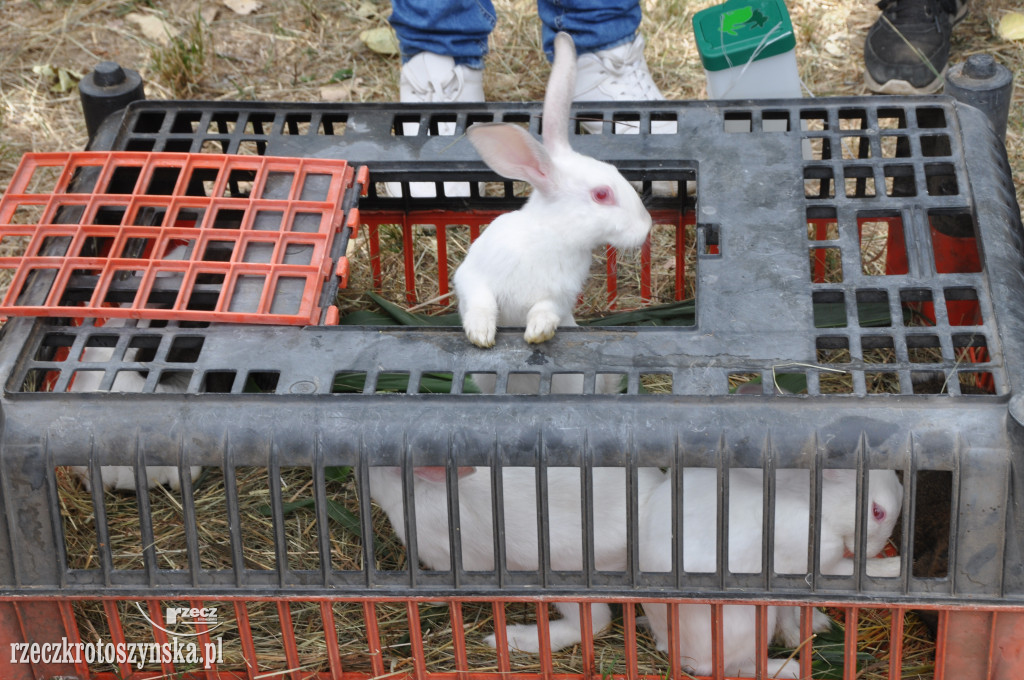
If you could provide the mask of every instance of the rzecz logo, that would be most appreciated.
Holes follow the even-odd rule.
[[[218,619],[216,607],[168,607],[164,609],[163,625],[150,618],[139,603],[135,603],[140,613],[152,626],[170,635],[180,637],[192,637],[208,633],[223,624]]]
[[[171,626],[180,623],[203,623],[209,625],[217,625],[217,607],[194,608],[176,607],[168,607],[165,611],[165,619],[166,625]]]

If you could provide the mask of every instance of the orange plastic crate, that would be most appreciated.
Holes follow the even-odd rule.
[[[345,224],[344,197],[353,184],[354,170],[343,160],[196,154],[116,152],[26,154],[0,203],[0,240],[24,238],[24,254],[0,259],[0,268],[9,271],[12,282],[0,306],[4,315],[79,317],[103,317],[301,325],[321,322],[321,288],[334,271],[347,271],[342,243],[334,269],[331,252]]]

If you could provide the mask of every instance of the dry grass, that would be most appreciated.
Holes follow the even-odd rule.
[[[271,571],[276,563],[271,520],[263,511],[270,504],[267,470],[242,468],[236,471],[245,568]],[[208,467],[196,484],[195,502],[202,569],[231,570],[231,563],[222,471]],[[70,568],[97,569],[98,561],[91,495],[64,469],[59,469],[58,482]],[[160,569],[188,569],[180,493],[161,488],[150,490],[149,501],[156,535],[153,545]],[[138,520],[138,505],[134,495],[110,491],[103,493],[114,569],[142,569],[142,538]],[[358,602],[336,602],[333,609],[343,667],[350,671],[372,672],[367,650],[364,608]],[[409,615],[405,603],[378,603],[375,612],[388,671],[412,671],[412,662],[408,646]],[[265,670],[286,668],[278,606],[268,602],[245,603],[258,658]],[[453,667],[453,645],[450,614],[447,606],[418,605],[428,670],[444,671]],[[317,602],[291,602],[289,608],[303,667],[325,666],[326,653],[323,624]],[[317,520],[311,510],[300,510],[285,517],[289,569],[319,569]],[[466,603],[461,607],[470,667],[482,670],[495,669],[495,651],[483,643],[483,636],[493,630],[493,606],[488,603]],[[402,570],[407,567],[404,550],[382,514],[375,508],[373,544],[377,570]],[[362,570],[362,541],[330,521],[331,567],[345,572]],[[80,601],[73,606],[84,640],[110,640],[108,617],[101,601]],[[226,667],[236,667],[244,663],[234,607],[228,602],[211,603],[218,608]],[[152,642],[151,628],[132,602],[117,602],[117,611],[127,641]],[[282,498],[285,504],[312,497],[310,469],[288,467],[282,471]],[[621,664],[622,618],[596,641],[596,656],[607,664]],[[649,636],[641,634],[638,640],[644,671],[663,675],[664,659]],[[354,514],[359,513],[357,486],[350,481],[327,487],[328,496]],[[583,669],[579,648],[554,655],[555,671],[580,673]],[[506,604],[506,618],[509,623],[530,623],[536,615],[533,604]],[[514,654],[512,666],[525,672],[540,672],[539,662],[534,655]],[[163,607],[187,605],[166,601]]]

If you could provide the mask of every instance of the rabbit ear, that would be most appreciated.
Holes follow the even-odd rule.
[[[570,112],[576,77],[577,63],[574,42],[569,33],[561,32],[554,37],[554,58],[545,96],[543,110],[543,129],[542,134],[545,146],[553,155],[570,150],[568,134]]]
[[[467,134],[471,142],[487,165],[496,172],[504,177],[527,181],[542,193],[551,194],[555,186],[552,161],[546,149],[539,143],[523,128],[517,125],[505,123],[484,123],[474,125],[468,129]]]

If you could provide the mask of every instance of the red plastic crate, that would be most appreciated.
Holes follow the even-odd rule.
[[[116,152],[26,154],[0,203],[0,239],[26,238],[24,255],[0,258],[0,268],[10,271],[12,281],[0,308],[5,315],[77,317],[108,317],[300,325],[321,322],[319,300],[324,282],[337,270],[344,286],[344,255],[332,269],[331,247],[344,224],[343,198],[353,184],[354,170],[343,160],[197,154]]]
[[[370,270],[373,289],[380,294],[383,290],[385,274],[382,264],[382,243],[380,228],[384,225],[399,225],[402,230],[402,272],[404,284],[404,303],[413,306],[435,302],[443,306],[453,305],[450,287],[451,274],[455,271],[449,266],[449,247],[446,235],[450,230],[467,227],[470,241],[475,241],[489,224],[505,211],[499,210],[416,210],[412,211],[364,209],[360,211],[361,224],[366,227]],[[673,301],[680,301],[695,294],[692,285],[687,291],[685,254],[687,243],[686,229],[697,224],[693,210],[677,209],[650,210],[656,230],[671,230],[674,240],[673,256],[674,269]],[[417,263],[413,226],[426,227],[429,231],[424,239],[437,253],[436,283],[438,298],[424,302],[417,294],[416,285],[417,270],[423,266]],[[608,311],[618,309],[620,272],[618,265],[619,254],[614,247],[605,246],[605,285]],[[650,236],[640,249],[639,269],[636,273],[640,300],[645,304],[652,301],[651,242]]]
[[[151,638],[144,645],[171,646],[175,637],[180,645],[193,645],[205,656],[200,664],[182,664],[180,659],[165,658],[142,669],[126,660],[88,662],[83,646],[113,647],[107,654],[143,642],[128,635],[115,598],[103,600],[110,638],[89,639],[69,598],[43,598],[30,603],[0,599],[0,642],[6,652],[0,656],[0,672],[5,679],[24,680],[40,677],[72,676],[102,680],[128,677],[157,679],[179,674],[197,680],[285,677],[342,680],[364,680],[388,676],[437,680],[471,677],[480,680],[544,677],[577,680],[598,675],[615,680],[682,680],[693,677],[680,671],[679,651],[670,651],[653,663],[661,673],[643,672],[653,659],[642,659],[636,630],[637,604],[651,600],[622,599],[623,638],[611,659],[599,656],[591,626],[584,624],[577,652],[583,673],[556,672],[551,649],[544,649],[538,657],[510,655],[504,643],[505,605],[516,601],[485,598],[455,598],[446,600],[448,629],[440,638],[451,647],[447,661],[425,663],[427,645],[439,642],[436,631],[429,639],[421,624],[420,602],[382,598],[207,598],[186,600],[189,607],[214,607],[235,624],[227,630],[198,623],[185,625],[190,635],[172,637],[160,625],[167,602],[158,598],[132,598],[131,619],[140,619],[145,611]],[[925,661],[935,680],[1015,680],[1019,677],[1021,634],[1024,629],[1024,614],[1014,607],[1003,609],[937,608],[936,656]],[[858,619],[871,611],[888,613],[893,623],[888,635],[888,658],[875,658],[874,675],[885,673],[879,666],[887,664],[889,677],[921,677],[924,669],[904,660],[905,645],[914,639],[904,632],[905,614],[917,608],[906,605],[823,603],[845,628],[844,665],[822,668],[845,680],[863,677],[865,672],[858,664]],[[500,643],[490,666],[474,668],[468,659],[468,636],[480,636],[481,630],[468,627],[463,606],[490,605]],[[403,658],[388,646],[381,626],[394,627],[382,618],[381,607],[405,604],[411,657]],[[803,602],[799,612],[803,643],[790,662],[810,679],[817,643],[811,629],[811,607]],[[272,643],[264,640],[258,650],[248,606],[261,603],[273,604],[280,624]],[[748,603],[758,608],[758,636],[766,636],[766,602],[698,599],[687,601],[711,605],[715,647],[722,645],[723,606]],[[304,638],[293,626],[291,604],[317,603],[320,615],[312,614]],[[335,620],[334,605],[362,609],[362,625],[349,632]],[[59,639],[32,663],[20,663],[23,648]],[[521,600],[535,603],[537,624],[543,632],[549,629],[548,601]],[[246,659],[244,664],[216,658],[231,646]],[[701,677],[725,678],[721,654],[717,654],[713,674]],[[762,646],[756,662],[762,668],[767,661],[767,646]],[[982,631],[988,635],[988,644],[977,644],[972,638]],[[617,672],[599,670],[608,662],[619,665]],[[679,606],[679,600],[664,600],[671,610]],[[349,647],[347,655],[339,652],[340,639]],[[300,645],[320,646],[316,655]],[[580,607],[581,617],[589,617],[589,607]],[[306,666],[315,655],[317,670]],[[523,670],[539,664],[541,672]],[[404,662],[399,670],[391,664]]]

